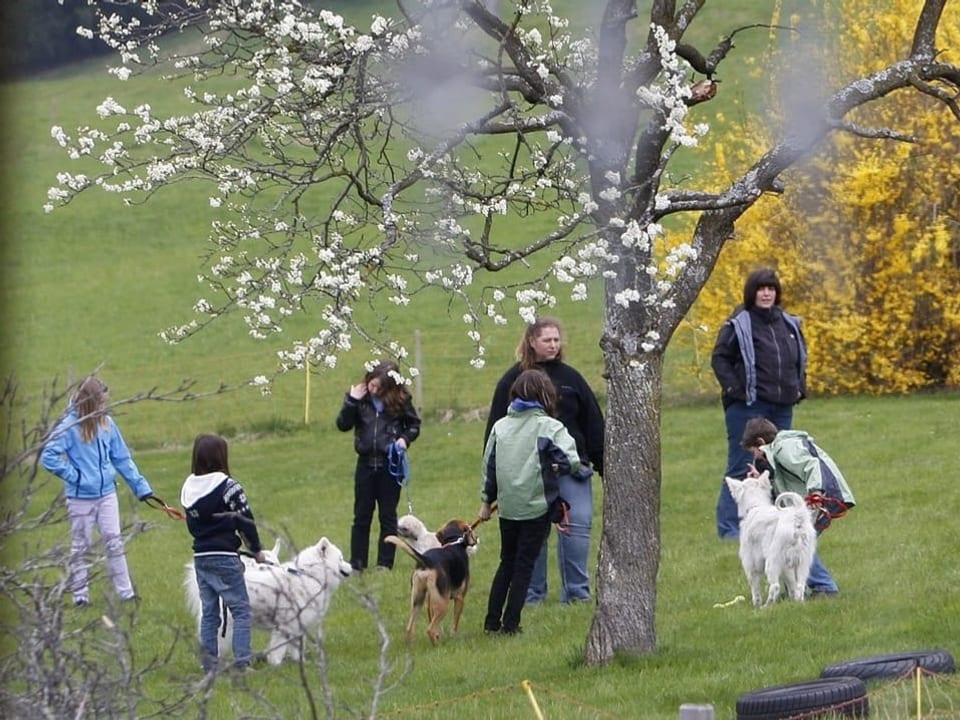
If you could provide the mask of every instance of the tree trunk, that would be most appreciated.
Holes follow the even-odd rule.
[[[606,426],[603,529],[601,535],[596,583],[598,604],[586,642],[585,659],[588,665],[603,665],[619,653],[648,654],[656,651],[655,617],[656,583],[660,557],[660,420],[663,358],[661,350],[626,357],[605,347],[608,399]]]

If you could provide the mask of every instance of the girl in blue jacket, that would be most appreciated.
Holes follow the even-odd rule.
[[[120,525],[116,478],[118,471],[140,501],[152,496],[151,487],[135,464],[118,428],[106,410],[108,387],[96,377],[90,376],[81,383],[66,416],[58,425],[43,449],[40,457],[43,467],[64,481],[68,516],[71,523],[71,546],[68,589],[72,592],[75,606],[90,605],[89,578],[93,541],[93,528],[97,527],[105,549],[108,573],[120,600],[133,600],[135,596],[127,565]]]

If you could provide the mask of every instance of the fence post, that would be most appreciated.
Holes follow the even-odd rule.
[[[714,720],[714,709],[712,705],[708,704],[692,704],[686,703],[680,706],[679,715],[679,720]]]
[[[419,415],[423,416],[423,365],[422,350],[421,333],[419,329],[414,330],[414,362],[419,371],[419,375],[414,382],[414,403]]]

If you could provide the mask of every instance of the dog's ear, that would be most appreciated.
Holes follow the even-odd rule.
[[[735,499],[742,494],[743,484],[741,480],[729,477],[725,477],[725,481],[731,494]]]

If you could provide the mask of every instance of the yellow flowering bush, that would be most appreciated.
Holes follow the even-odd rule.
[[[853,121],[862,128],[887,128],[916,138],[917,142],[865,138],[838,131],[821,151],[785,176],[786,193],[763,198],[738,224],[736,239],[730,241],[691,315],[691,324],[705,326],[712,337],[740,299],[747,273],[763,264],[777,268],[784,286],[784,308],[802,317],[810,354],[808,390],[821,393],[900,393],[922,388],[960,387],[960,124],[942,103],[918,93],[904,93],[858,109]],[[911,23],[920,6],[919,0],[892,0],[882,9],[866,0],[849,0],[828,5],[836,31],[819,50],[834,59],[834,81],[856,76],[890,60],[901,44],[911,42]],[[937,44],[954,63],[960,50],[960,13],[944,18]],[[716,172],[722,177],[747,157],[729,142],[715,149]],[[770,144],[770,114],[747,121],[743,143]],[[799,57],[799,48],[789,44],[772,52]],[[780,122],[790,122],[789,109],[779,107]]]

